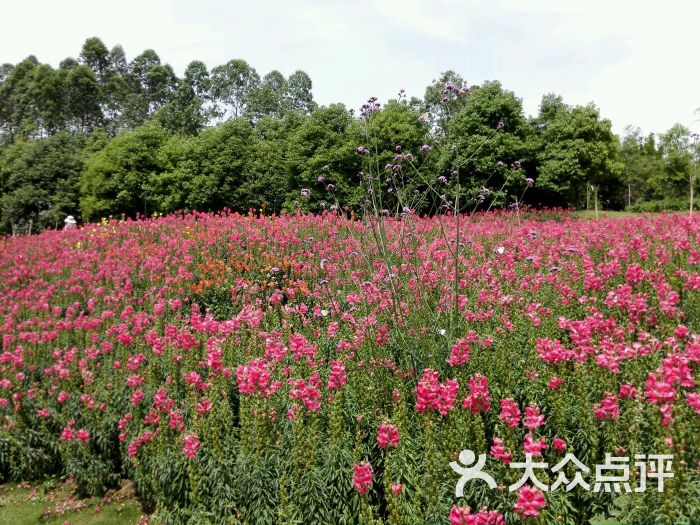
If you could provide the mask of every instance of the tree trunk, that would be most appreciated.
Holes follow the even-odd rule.
[[[691,174],[690,179],[690,197],[689,210],[689,214],[691,215],[693,214],[694,198],[694,186],[695,180],[694,174]]]
[[[598,186],[591,186],[592,189],[594,194],[594,200],[595,218],[596,222],[599,218],[598,209]]]
[[[628,209],[631,205],[631,184],[628,183]]]

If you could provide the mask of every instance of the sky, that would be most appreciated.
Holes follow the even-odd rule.
[[[522,99],[526,114],[536,114],[543,94],[558,93],[568,105],[595,103],[603,117],[611,119],[614,131],[621,134],[627,125],[639,126],[644,133],[665,131],[677,122],[700,132],[700,47],[699,36],[700,2],[696,0],[464,0],[109,0],[4,0],[0,38],[0,62],[16,63],[32,53],[41,61],[57,66],[64,57],[77,56],[86,37],[99,36],[108,47],[121,43],[129,59],[151,47],[180,74],[191,60],[203,60],[210,69],[233,58],[243,58],[262,75],[276,68],[287,76],[299,68],[311,75],[315,100],[321,104],[340,102],[357,109],[370,95],[386,102],[404,88],[409,96],[422,97],[426,87],[445,70],[454,69],[471,85],[495,79]]]

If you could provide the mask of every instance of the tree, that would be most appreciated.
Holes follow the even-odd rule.
[[[693,148],[689,129],[680,124],[676,124],[660,136],[660,147],[663,157],[664,165],[663,190],[665,194],[677,197],[688,195],[693,171]]]
[[[321,211],[335,205],[358,208],[362,202],[360,178],[361,164],[355,150],[358,144],[357,130],[352,129],[352,119],[344,105],[338,104],[315,109],[308,118],[304,118],[292,132],[284,145],[286,155],[287,187],[285,206],[288,210],[300,207],[306,211]]]
[[[515,188],[510,168],[522,165],[524,169],[528,169],[530,153],[528,138],[532,133],[532,128],[524,116],[521,102],[512,91],[504,90],[499,82],[487,81],[481,86],[473,87],[463,101],[456,102],[458,109],[447,126],[449,142],[444,145],[441,172],[449,178],[451,170],[458,170],[461,188],[465,198],[460,200],[473,209],[484,187],[491,191],[491,199],[487,203],[505,204],[506,193],[511,185]],[[524,177],[520,175],[517,189],[519,193],[524,182]],[[453,144],[456,150],[453,161],[451,151]],[[454,186],[454,176],[449,184]]]
[[[176,83],[176,78],[170,66],[161,64],[160,59],[155,51],[149,49],[133,59],[129,65],[128,80],[128,93],[124,116],[125,123],[128,128],[134,128],[144,123],[150,116],[167,102],[174,90]]]
[[[620,146],[620,158],[624,166],[624,179],[627,186],[627,206],[631,205],[633,201],[654,199],[663,196],[656,193],[654,188],[656,179],[663,176],[664,168],[661,150],[657,149],[653,133],[644,138],[639,128],[627,127]]]
[[[8,141],[12,142],[17,138],[27,138],[37,131],[37,110],[32,87],[34,80],[34,72],[39,63],[35,56],[30,56],[13,67],[9,68],[5,65],[4,70],[5,79],[0,86],[0,102],[2,109],[0,113],[3,117],[3,121],[0,125],[4,134],[6,134]]]
[[[73,122],[73,128],[85,133],[91,131],[102,124],[103,118],[101,107],[102,94],[99,84],[92,69],[85,65],[80,65],[68,73],[66,83],[69,120]]]
[[[228,117],[237,118],[241,116],[246,112],[249,102],[251,92],[259,86],[260,78],[256,71],[243,60],[237,59],[216,67],[212,70],[211,81],[211,89],[213,101],[219,117],[223,119]]]
[[[110,52],[102,41],[96,37],[92,37],[87,39],[83,45],[80,55],[80,61],[84,64],[91,68],[98,80],[103,84],[110,71]]]
[[[104,148],[88,158],[81,176],[81,195],[80,206],[85,220],[94,220],[110,215],[125,214],[132,217],[138,213],[149,214],[149,196],[146,191],[148,180],[152,173],[162,171],[159,155],[159,150],[168,138],[168,133],[157,123],[150,122],[129,133],[125,133],[114,138]]]
[[[274,70],[263,77],[262,82],[250,92],[246,114],[254,122],[265,116],[273,116],[279,118],[283,117],[287,109],[285,102],[285,96],[288,90],[287,80],[279,71]]]
[[[617,157],[618,144],[616,136],[612,133],[610,120],[600,118],[599,110],[593,105],[571,107],[558,103],[550,97],[545,97],[539,117],[535,121],[534,126],[537,131],[535,152],[538,164],[536,186],[540,194],[544,194],[549,202],[561,205],[571,204],[581,206],[585,195],[591,190],[600,195],[608,207],[619,207],[623,204],[622,177],[624,167]]]
[[[225,207],[236,208],[236,193],[245,178],[244,172],[249,161],[251,148],[254,143],[253,129],[245,119],[232,119],[216,127],[204,130],[196,137],[173,136],[165,143],[158,155],[160,169],[152,171],[148,178],[147,188],[150,202],[155,210],[168,213],[180,209],[204,211],[218,210]]]
[[[68,214],[79,216],[79,180],[83,165],[83,150],[86,139],[81,135],[75,135],[64,132],[59,132],[49,137],[28,141],[19,141],[0,152],[0,194],[0,231],[8,233],[15,229],[26,230],[31,222],[33,231],[38,231],[47,226],[59,227]]]
[[[184,78],[178,81],[178,86],[170,102],[165,105],[159,114],[159,119],[165,128],[177,133],[193,135],[199,132],[207,123],[211,114],[211,107],[208,105],[211,99],[210,91],[211,83],[206,66],[201,61],[194,61],[188,65],[185,71]]]
[[[118,45],[113,47],[108,56],[108,71],[106,77],[102,83],[103,106],[102,107],[105,118],[105,123],[109,134],[113,136],[128,127],[125,116],[126,109],[131,95],[130,90],[130,84],[129,69],[124,51],[121,46]]]
[[[460,75],[451,70],[444,72],[427,87],[424,95],[422,111],[426,113],[434,131],[438,134],[443,134],[451,117],[463,107],[463,104],[466,99],[462,98],[459,103],[448,106],[445,102],[445,98],[447,94],[445,91],[446,86],[453,86],[459,91],[467,88],[466,83]]]
[[[31,85],[31,95],[34,100],[37,129],[40,135],[50,135],[64,129],[66,124],[66,77],[63,72],[54,70],[51,66],[44,64],[34,67],[33,79]]]
[[[310,114],[317,106],[313,100],[312,89],[312,81],[308,74],[303,71],[299,70],[291,74],[287,80],[286,105],[288,110],[299,111],[306,114]]]

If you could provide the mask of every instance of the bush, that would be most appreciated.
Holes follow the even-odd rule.
[[[664,211],[684,211],[689,209],[689,200],[684,198],[668,198],[661,200],[643,201],[637,202],[628,207],[627,206],[627,211],[638,213],[656,213]]]

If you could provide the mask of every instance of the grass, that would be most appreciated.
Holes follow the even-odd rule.
[[[141,522],[142,512],[133,495],[130,485],[126,485],[120,490],[111,491],[103,498],[94,498],[82,499],[73,497],[74,487],[69,483],[49,480],[43,483],[16,483],[0,485],[0,524],[17,525],[62,525],[66,523],[73,525],[108,525],[117,523],[121,525],[137,525]]]
[[[599,210],[598,214],[600,219],[609,218],[624,218],[633,216],[641,214],[625,211],[607,211]],[[586,219],[595,219],[595,210],[579,210],[573,212],[574,216],[579,218]]]

